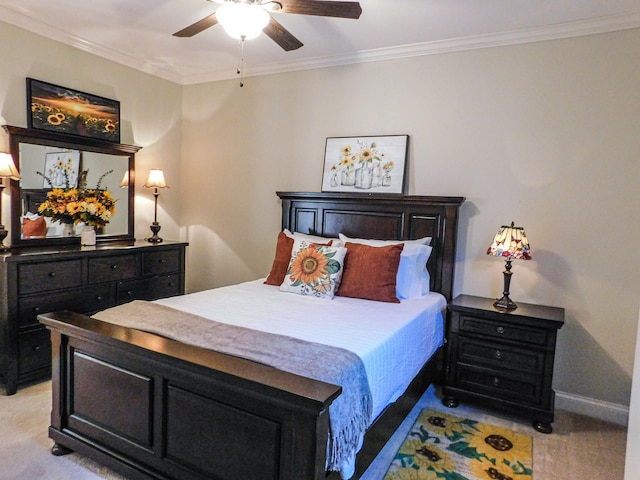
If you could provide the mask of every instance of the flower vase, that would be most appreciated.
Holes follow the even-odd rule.
[[[69,223],[65,223],[63,227],[63,229],[62,236],[66,238],[67,237],[73,237],[74,235],[74,228],[73,224]]]
[[[349,169],[342,171],[341,180],[341,184],[344,186],[351,186],[355,185],[355,176],[353,171]]]
[[[390,186],[391,184],[391,177],[390,173],[385,173],[385,174],[382,178],[382,186]]]
[[[94,226],[85,226],[81,234],[81,245],[86,246],[92,246],[96,245],[96,232]]]
[[[369,189],[372,187],[373,173],[373,167],[363,167],[356,170],[355,181],[355,187],[362,189]]]

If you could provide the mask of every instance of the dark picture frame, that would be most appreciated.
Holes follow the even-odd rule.
[[[119,143],[120,139],[120,102],[84,92],[56,85],[27,77],[27,122],[29,128],[94,138]]]
[[[344,192],[368,194],[373,193],[384,193],[401,195],[406,193],[406,176],[408,163],[409,135],[390,135],[386,136],[328,137],[326,141],[322,185],[322,192]]]

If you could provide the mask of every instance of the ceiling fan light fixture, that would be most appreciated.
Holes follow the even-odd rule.
[[[220,6],[216,11],[216,18],[230,36],[237,39],[251,39],[255,38],[260,34],[270,21],[270,16],[262,7],[257,4],[243,3],[235,3],[227,2]]]

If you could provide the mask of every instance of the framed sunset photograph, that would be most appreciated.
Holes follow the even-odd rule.
[[[120,139],[120,103],[117,101],[33,79],[27,77],[27,116],[29,128],[44,130],[99,139],[119,143]]]

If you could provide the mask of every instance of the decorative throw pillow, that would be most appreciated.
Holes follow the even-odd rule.
[[[397,298],[402,299],[408,299],[421,297],[430,291],[430,276],[428,271],[426,265],[431,253],[432,249],[429,245],[433,237],[424,237],[419,239],[403,241],[350,238],[342,234],[339,234],[340,239],[346,242],[358,243],[373,246],[385,246],[404,243],[404,247],[400,259],[396,282],[396,290]]]
[[[276,250],[270,273],[264,283],[270,285],[274,285],[278,286],[282,284],[291,258],[291,254],[294,242],[293,238],[288,237],[284,232],[280,232],[277,239]]]
[[[271,270],[267,278],[264,283],[270,285],[280,286],[283,282],[290,262],[294,241],[294,236],[290,231],[286,230],[280,232],[278,236],[275,255]],[[332,246],[332,240],[321,237],[314,237],[317,238],[322,239],[322,242],[314,242],[320,245]],[[303,235],[300,237],[295,237],[296,238],[303,238],[307,236],[304,234],[294,234],[296,235]]]
[[[396,279],[402,251],[404,246],[402,243],[388,246],[375,247],[361,244],[346,242],[347,254],[345,261],[345,269],[340,287],[337,295],[341,296],[396,303],[400,302],[396,293]]]
[[[281,291],[296,293],[302,295],[310,295],[321,298],[333,298],[336,290],[340,283],[343,272],[344,258],[347,252],[345,247],[324,246],[309,242],[303,239],[295,239],[288,268],[283,282],[280,287]]]
[[[42,237],[46,237],[47,229],[47,225],[44,217],[41,216],[35,219],[23,218],[22,235],[26,238]]]

